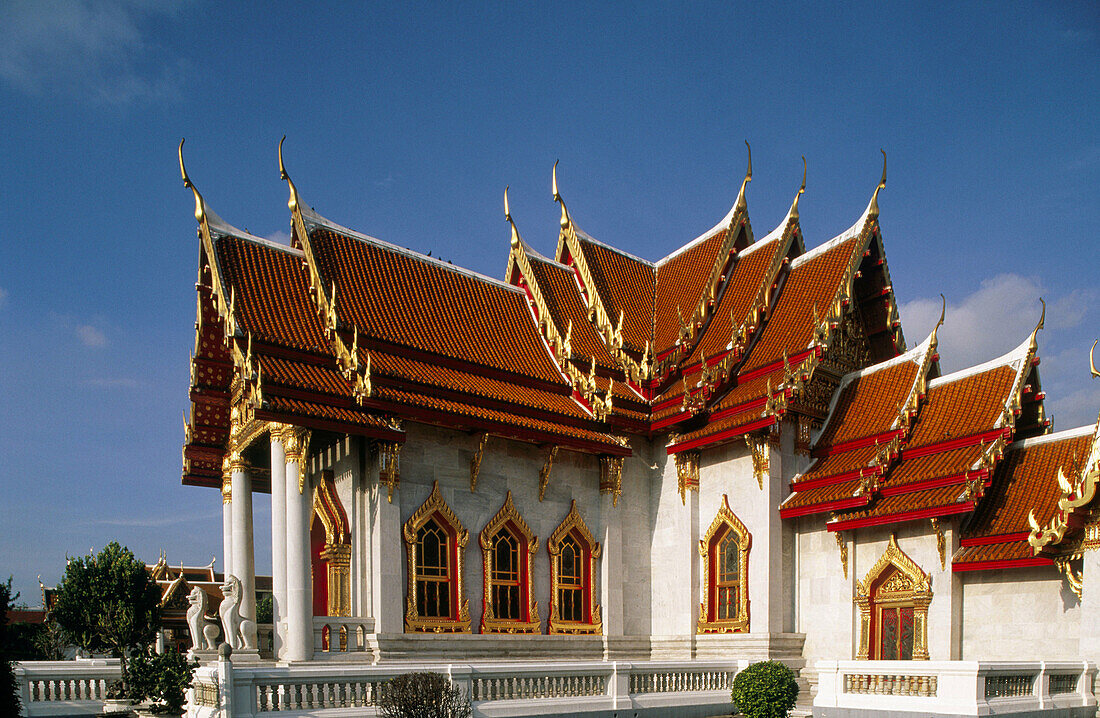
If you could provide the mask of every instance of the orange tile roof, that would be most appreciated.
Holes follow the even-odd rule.
[[[1029,561],[1035,558],[1029,544],[1026,539],[959,547],[951,560],[953,566],[961,564],[1008,561]],[[1048,558],[1044,563],[1052,563]]]
[[[816,460],[809,470],[802,474],[791,484],[796,491],[799,484],[835,476],[867,467],[882,447],[874,445],[869,445],[847,451],[838,452]]]
[[[679,319],[677,313],[678,307],[685,323],[690,321],[702,297],[702,293],[716,261],[725,261],[717,256],[726,236],[724,228],[691,247],[671,257],[656,267],[653,340],[654,351],[660,352],[674,345],[679,335]]]
[[[590,273],[613,326],[617,326],[621,310],[624,318],[622,332],[624,343],[639,352],[643,351],[647,343],[652,340],[653,326],[653,307],[656,277],[654,266],[616,251],[578,232],[577,239]]]
[[[302,269],[302,255],[288,248],[284,250],[233,236],[221,236],[214,242],[227,296],[232,288],[235,303],[236,315],[242,329],[261,341],[328,354],[330,347],[309,292],[308,277]]]
[[[807,348],[813,339],[814,328],[812,318],[815,305],[820,318],[827,314],[843,278],[852,260],[853,252],[861,251],[866,240],[858,236],[841,242],[803,261],[792,267],[774,310],[756,346],[752,348],[744,370],[748,371],[781,359],[784,350],[792,354]]]
[[[897,487],[932,479],[963,475],[979,462],[986,448],[981,444],[956,448],[914,458],[907,458],[903,450],[900,460],[891,470],[883,486]]]
[[[908,442],[910,449],[972,435],[993,429],[1005,407],[1017,373],[1011,366],[998,366],[986,371],[968,375],[952,381],[949,375],[930,384],[926,402],[921,408]]]
[[[849,499],[854,500],[858,499],[865,504],[870,500],[870,496],[858,496],[857,492],[862,483],[860,479],[853,479],[847,481],[808,489],[792,494],[783,503],[780,509],[787,511],[821,505]],[[829,510],[828,506],[822,506],[818,511],[825,511]]]
[[[846,383],[835,400],[835,405],[815,446],[824,447],[842,444],[889,431],[914,386],[920,366],[916,361],[903,361],[878,370],[860,373]]]
[[[869,508],[850,512],[838,517],[839,523],[865,519],[886,518],[905,513],[941,509],[943,514],[947,514],[970,510],[975,500],[960,500],[966,484],[959,483],[951,485],[885,497],[878,497]]]
[[[533,321],[522,292],[507,285],[482,278],[380,242],[345,236],[325,226],[311,231],[312,248],[325,283],[335,282],[337,289],[337,310],[342,319],[356,325],[365,336],[555,384],[564,382]]]
[[[564,338],[572,325],[570,339],[573,356],[579,358],[595,358],[597,365],[618,370],[618,364],[608,351],[607,346],[588,319],[588,312],[571,268],[528,254],[529,263],[535,276],[532,280],[537,282],[560,335]]]
[[[1091,446],[1091,435],[1079,435],[1059,440],[1053,436],[1011,444],[994,474],[992,486],[964,529],[962,537],[966,539],[1029,531],[1028,515],[1033,509],[1039,525],[1046,526],[1054,515],[1062,493],[1056,477],[1059,466],[1071,481],[1087,459]]]
[[[786,244],[777,237],[764,246],[759,243],[751,245],[752,251],[748,253],[742,252],[738,258],[719,303],[705,331],[685,365],[697,364],[702,357],[713,357],[726,350],[737,329],[746,318],[776,252],[784,251]]]

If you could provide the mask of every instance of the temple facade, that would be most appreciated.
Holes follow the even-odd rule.
[[[1045,312],[1036,296],[1035,329],[1010,353],[954,374],[940,372],[937,328],[910,347],[903,334],[879,223],[881,180],[853,225],[826,242],[806,240],[799,226],[799,189],[785,217],[761,238],[752,231],[746,196],[752,161],[732,208],[714,227],[655,263],[608,246],[581,231],[553,181],[562,219],[553,259],[527,246],[504,204],[511,235],[504,280],[490,278],[340,226],[310,209],[278,159],[289,189],[290,247],[252,236],[215,216],[184,170],[181,142],[180,171],[194,194],[199,241],[196,330],[184,451],[183,483],[219,490],[224,513],[224,574],[240,579],[240,634],[226,638],[243,657],[256,645],[253,493],[271,494],[275,661],[288,666],[325,661],[638,661],[778,658],[790,664],[813,689],[831,661],[1097,660],[1100,656],[1099,425],[1056,431],[1044,412],[1038,342]]]

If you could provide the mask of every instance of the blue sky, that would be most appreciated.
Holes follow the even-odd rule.
[[[66,557],[118,539],[150,561],[164,548],[171,562],[205,563],[220,550],[220,499],[215,491],[180,486],[179,475],[198,253],[190,194],[180,184],[174,152],[186,135],[188,170],[212,208],[237,227],[285,240],[290,218],[276,160],[276,142],[286,133],[286,163],[306,202],[334,221],[497,277],[505,270],[508,237],[500,195],[509,183],[513,215],[525,239],[548,255],[557,241],[557,209],[550,198],[550,169],[558,158],[560,189],[578,224],[598,239],[654,260],[710,228],[731,206],[745,169],[744,139],[753,143],[754,174],[747,200],[757,237],[779,223],[801,179],[801,154],[810,166],[800,215],[807,244],[817,245],[848,227],[862,211],[881,171],[879,147],[889,154],[889,181],[881,199],[883,236],[908,340],[920,341],[938,314],[940,291],[949,299],[941,350],[947,371],[986,360],[1016,345],[1038,320],[1038,296],[1048,299],[1047,330],[1039,335],[1044,387],[1058,429],[1093,422],[1100,407],[1100,383],[1088,380],[1086,351],[1100,332],[1098,249],[1100,4],[1086,3],[967,4],[952,10],[906,3],[784,4],[745,3],[637,4],[560,3],[271,5],[203,2],[16,2],[0,5],[0,244],[6,257],[0,268],[0,568],[34,605],[39,573],[48,585],[59,577]],[[256,499],[258,569],[269,571],[267,498]]]

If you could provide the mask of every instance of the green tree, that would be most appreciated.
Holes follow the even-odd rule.
[[[747,718],[787,718],[797,699],[799,689],[793,672],[785,665],[776,661],[767,661],[752,664],[736,675],[732,692],[732,699],[737,710]]]
[[[14,607],[14,601],[19,595],[11,596],[11,577],[6,583],[0,584],[0,715],[20,715],[21,705],[18,687],[14,672],[14,664],[9,653],[10,632],[7,619],[8,611]]]
[[[387,683],[379,698],[378,704],[379,714],[383,718],[469,718],[472,713],[471,704],[456,686],[452,685],[446,676],[435,673],[424,672],[404,674],[396,677]]]
[[[185,692],[191,681],[194,670],[199,666],[197,661],[189,663],[182,654],[171,648],[161,655],[149,650],[142,651],[135,654],[129,666],[129,696],[132,702],[139,702],[152,697],[156,702],[152,707],[151,712],[159,714],[179,715],[186,700]]]
[[[144,565],[128,549],[113,541],[98,554],[71,559],[57,588],[50,616],[72,639],[74,643],[91,652],[108,652],[120,658],[122,673],[122,693],[126,696],[127,680],[127,661],[132,652],[144,649],[153,643],[160,624],[160,591]]]

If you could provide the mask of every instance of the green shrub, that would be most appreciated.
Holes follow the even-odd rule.
[[[384,718],[470,718],[472,711],[470,703],[456,686],[452,685],[447,677],[436,673],[409,673],[394,678],[385,685],[378,702],[379,714]]]
[[[732,699],[737,711],[749,718],[787,718],[797,699],[799,689],[793,672],[785,665],[776,661],[766,661],[752,664],[736,675],[732,692]]]
[[[129,662],[127,679],[130,701],[136,704],[150,697],[155,701],[151,712],[158,713],[177,714],[181,712],[185,699],[185,692],[191,682],[193,671],[198,665],[197,661],[188,663],[183,654],[171,649],[162,654],[147,652],[138,652]]]

